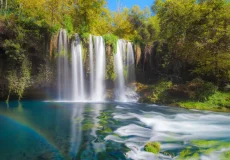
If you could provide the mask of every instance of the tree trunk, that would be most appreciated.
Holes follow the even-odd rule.
[[[0,9],[3,9],[3,0],[0,1],[1,5],[0,3]]]
[[[8,6],[8,2],[9,1],[5,0],[5,10],[7,10]]]

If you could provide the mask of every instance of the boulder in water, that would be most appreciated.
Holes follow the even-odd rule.
[[[161,146],[159,142],[149,142],[144,146],[144,150],[148,152],[155,153],[153,154],[158,154],[160,152],[160,148]]]

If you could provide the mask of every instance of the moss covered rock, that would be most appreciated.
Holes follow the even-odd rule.
[[[144,150],[148,152],[155,153],[153,154],[158,154],[160,151],[160,146],[161,146],[159,142],[149,142],[144,146]]]
[[[220,156],[219,158],[222,160],[229,160],[230,158],[230,151],[225,151],[227,152],[223,152]]]

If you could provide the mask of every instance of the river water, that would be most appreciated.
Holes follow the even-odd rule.
[[[230,154],[230,114],[224,113],[217,113],[205,111],[188,110],[184,109],[153,105],[133,103],[61,103],[57,102],[25,101],[20,102],[15,101],[8,103],[0,102],[0,160],[48,160],[52,159],[57,160],[67,159],[74,160],[118,160],[133,159],[137,160],[192,159],[210,160],[227,159]],[[160,142],[161,146],[161,150],[159,154],[155,155],[144,151],[144,145],[149,142]]]

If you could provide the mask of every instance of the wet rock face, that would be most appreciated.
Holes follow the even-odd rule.
[[[4,22],[0,21],[0,35],[5,32],[5,27],[6,29]]]
[[[6,96],[7,90],[7,82],[4,70],[5,66],[4,68],[6,62],[5,59],[5,55],[4,57],[5,52],[1,46],[0,47],[0,99],[5,96]]]
[[[136,66],[139,66],[140,68],[141,64],[141,47],[139,45],[135,45],[134,49],[136,62]]]
[[[6,96],[7,90],[7,86],[4,84],[0,84],[0,100],[4,97]]]
[[[154,61],[153,59],[154,55],[153,50],[154,52],[154,46],[148,45],[143,46],[137,45],[135,45],[134,48],[135,53],[135,57],[136,61],[135,60],[136,66],[139,70],[145,71],[149,71],[153,69],[152,68],[154,67]]]

